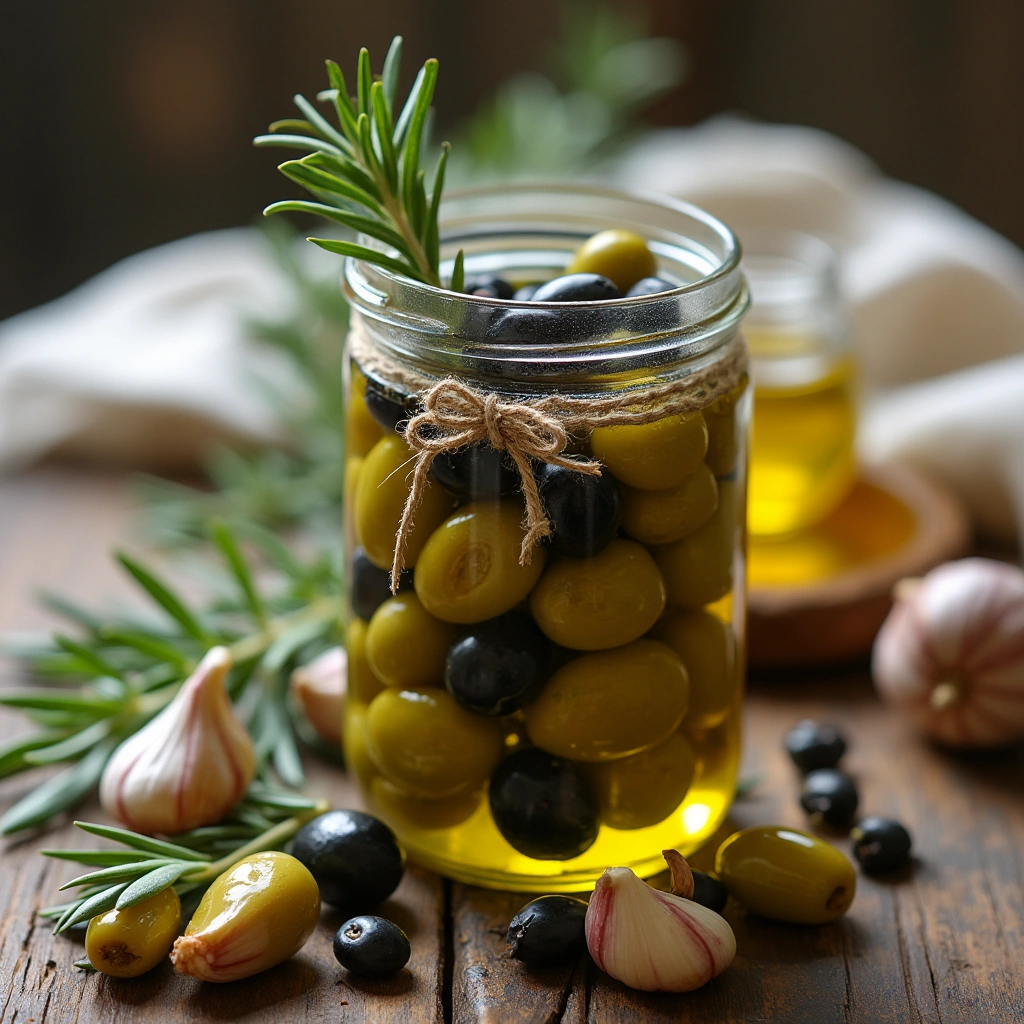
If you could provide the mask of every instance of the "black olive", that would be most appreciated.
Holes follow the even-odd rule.
[[[785,748],[795,765],[804,773],[818,769],[835,767],[845,752],[846,743],[840,731],[835,726],[806,719],[801,721],[786,734],[784,742]]]
[[[349,579],[349,592],[352,609],[355,615],[361,619],[368,620],[382,603],[392,596],[390,585],[390,573],[377,567],[370,561],[362,547],[357,547],[352,551]],[[398,593],[409,592],[413,589],[414,581],[413,570],[407,569],[400,574]]]
[[[599,803],[591,787],[576,764],[534,748],[527,748],[513,753],[500,763],[491,779],[489,795],[492,818],[503,836],[518,852],[537,859],[568,860],[581,854],[595,842],[599,829]]]
[[[450,647],[445,664],[445,686],[455,700],[470,711],[487,716],[508,715],[525,706],[536,696],[546,679],[550,658],[550,643],[531,619],[524,615],[513,612],[477,625]]]
[[[485,336],[488,341],[513,342],[528,344],[553,344],[567,338],[567,325],[562,315],[556,310],[511,308],[495,313],[486,328]],[[574,332],[569,332],[568,336],[572,336]]]
[[[534,282],[523,285],[512,295],[513,300],[522,302],[531,301],[534,295],[543,282]]]
[[[728,891],[722,882],[702,871],[692,870],[694,886],[692,900],[720,914],[725,907],[728,897]]]
[[[404,931],[391,921],[377,916],[358,916],[347,921],[338,929],[333,941],[333,952],[338,962],[353,974],[369,977],[383,977],[395,974],[405,966],[411,955],[410,942]]]
[[[367,409],[376,422],[385,430],[390,432],[396,430],[399,424],[405,422],[416,413],[416,398],[401,395],[392,389],[387,387],[368,377],[364,394]]]
[[[519,482],[519,475],[514,464],[506,454],[495,449],[485,442],[480,442],[466,448],[438,455],[431,464],[430,476],[454,495],[472,500],[490,500],[511,493]]]
[[[586,951],[585,922],[588,903],[578,898],[562,895],[547,895],[528,903],[512,920],[507,931],[508,954],[512,957],[532,966],[542,967],[574,960]]]
[[[626,297],[637,297],[660,293],[676,288],[677,285],[654,276],[643,278],[634,284],[626,293]]]
[[[405,856],[393,833],[385,824],[369,814],[353,810],[336,810],[325,813],[304,825],[295,836],[291,852],[315,876],[323,901],[349,915],[373,909],[395,890],[403,876]]]
[[[614,283],[602,275],[591,273],[576,273],[557,277],[543,283],[533,295],[531,301],[538,302],[574,302],[615,299],[621,297],[621,293]]]
[[[494,274],[476,274],[467,276],[464,282],[463,293],[486,298],[512,299],[514,290],[508,282]]]
[[[864,871],[871,872],[884,872],[903,866],[909,859],[912,841],[907,829],[896,820],[872,816],[863,819],[855,825],[850,834],[853,841],[853,854]]]
[[[587,557],[595,554],[604,548],[615,536],[619,515],[619,490],[613,477],[606,471],[600,476],[593,476],[558,466],[547,464],[541,466],[537,475],[540,493],[553,529],[550,544],[555,553],[572,557]]]
[[[858,794],[853,780],[843,772],[829,768],[813,770],[805,777],[800,798],[801,807],[813,818],[819,819],[831,828],[842,829],[849,827],[855,815],[858,803]]]

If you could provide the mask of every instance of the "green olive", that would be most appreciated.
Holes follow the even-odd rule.
[[[365,456],[383,435],[383,430],[370,414],[365,401],[366,378],[354,365],[351,371],[351,378],[348,399],[345,410],[345,437],[346,451],[349,456]]]
[[[494,721],[465,711],[441,688],[417,687],[400,690],[389,688],[376,697],[367,711],[367,744],[370,758],[381,774],[407,795],[427,798],[451,796],[480,789],[497,764],[504,746],[502,729]]]
[[[556,643],[575,650],[601,650],[620,646],[640,637],[654,625],[665,607],[665,586],[654,560],[647,550],[633,541],[618,539],[611,542],[604,550],[589,558],[561,560],[551,565],[529,597],[531,613],[543,632]]]
[[[669,614],[659,621],[652,635],[670,646],[678,653],[687,669],[690,681],[690,706],[683,726],[689,729],[707,729],[721,722],[733,705],[739,685],[739,678],[736,668],[736,646],[732,629],[707,611],[680,611]]]
[[[457,631],[453,626],[436,618],[426,611],[415,594],[399,594],[384,601],[375,611],[367,627],[365,646],[367,660],[375,676],[388,686],[398,687],[435,685],[443,682],[445,661],[449,647],[456,639]]]
[[[366,705],[348,699],[343,714],[343,749],[346,771],[365,789],[369,788],[376,774],[376,770],[368,754],[366,743]]]
[[[600,801],[602,822],[612,828],[626,830],[642,828],[657,824],[672,814],[684,799],[692,783],[696,765],[695,753],[689,741],[677,731],[656,746],[626,758],[592,765],[588,774]]]
[[[361,619],[355,618],[349,621],[346,633],[347,663],[347,681],[348,695],[366,706],[385,686],[384,682],[376,676],[367,658],[366,649],[367,623]]]
[[[633,487],[650,490],[663,490],[679,486],[703,461],[708,443],[707,428],[701,413],[670,416],[643,425],[626,425],[595,428],[591,435],[591,447],[594,454],[621,482]]]
[[[381,438],[364,458],[354,498],[354,518],[357,537],[371,562],[379,568],[391,569],[396,535],[410,487],[413,452],[398,435],[388,435]],[[406,568],[413,567],[429,536],[451,511],[453,501],[440,486],[428,481],[424,489],[421,503],[415,515],[415,524],[408,537],[405,560]]]
[[[643,238],[633,232],[620,229],[607,229],[592,235],[577,251],[573,260],[566,270],[565,274],[586,273],[596,273],[610,279],[623,295],[639,280],[657,275],[657,262]]]
[[[687,711],[689,686],[686,670],[677,654],[666,645],[646,638],[613,650],[580,656],[556,671],[535,701],[526,709],[526,730],[530,741],[548,753],[575,760],[593,762],[626,757],[665,741],[679,726]]]
[[[748,377],[744,374],[741,380],[733,389],[703,410],[709,436],[706,462],[716,476],[725,476],[730,474],[736,469],[740,447],[738,442],[736,405],[748,386]]]
[[[710,519],[718,506],[718,487],[714,476],[703,462],[678,486],[670,489],[654,491],[623,486],[621,492],[621,526],[626,533],[644,544],[659,545],[676,541],[697,529]]]
[[[680,540],[658,549],[654,558],[664,578],[669,604],[695,609],[718,600],[731,590],[734,550],[739,527],[736,515],[736,483],[731,481],[719,481],[719,505],[717,511],[705,525]]]
[[[114,909],[90,919],[86,933],[85,948],[89,961],[97,971],[111,976],[125,978],[136,977],[152,969],[166,957],[178,933],[181,919],[181,908],[178,895],[173,888],[166,888],[142,902],[121,910]]]
[[[539,579],[545,563],[544,550],[534,550],[531,562],[525,566],[518,564],[523,537],[521,505],[508,501],[499,503],[470,503],[457,511],[435,530],[423,548],[415,575],[415,590],[425,608],[432,614],[448,622],[463,624],[475,623],[501,615],[523,600]]]
[[[717,851],[715,866],[717,873],[732,895],[754,912],[781,921],[806,924],[819,924],[834,920],[847,911],[855,895],[856,881],[853,867],[842,853],[817,837],[783,826],[761,826],[743,830],[728,838]]]
[[[475,813],[482,800],[482,790],[436,799],[425,799],[408,796],[387,780],[378,776],[373,781],[371,787],[372,799],[385,819],[399,827],[432,830],[451,828],[464,823]]]

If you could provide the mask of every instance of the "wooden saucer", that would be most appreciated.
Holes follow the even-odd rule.
[[[972,538],[968,518],[958,499],[937,484],[906,467],[889,466],[862,469],[860,479],[842,505],[821,524],[803,534],[771,541],[750,539],[749,560],[749,659],[752,667],[771,668],[832,664],[865,657],[891,606],[891,588],[902,578],[921,575],[942,562],[964,555]]]

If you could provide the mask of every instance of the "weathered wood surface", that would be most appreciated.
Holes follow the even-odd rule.
[[[760,786],[734,809],[730,828],[769,821],[806,825],[795,800],[796,778],[780,749],[780,736],[795,719],[809,714],[843,722],[852,744],[846,767],[859,779],[864,811],[897,815],[912,829],[917,857],[911,870],[886,881],[861,878],[851,914],[836,924],[815,929],[771,924],[730,905],[726,912],[737,933],[739,955],[731,969],[701,992],[679,997],[633,994],[586,964],[536,973],[502,957],[506,924],[526,898],[445,883],[414,868],[385,910],[410,932],[414,953],[408,969],[392,982],[356,983],[334,963],[329,942],[338,922],[328,910],[309,945],[294,960],[252,980],[217,987],[177,977],[167,966],[132,982],[85,975],[69,967],[81,947],[32,918],[75,869],[34,855],[38,846],[78,843],[67,827],[8,846],[0,854],[0,1023],[46,1022],[325,1021],[417,1024],[555,1022],[567,1024],[632,1024],[636,1022],[889,1022],[967,1024],[1024,1021],[1024,749],[979,756],[950,756],[916,739],[900,719],[877,705],[863,672],[764,680],[752,687],[747,713],[746,772],[764,776]],[[129,523],[130,492],[124,480],[50,471],[0,482],[0,630],[38,628],[47,620],[30,602],[30,591],[46,586],[86,600],[129,593],[106,563],[105,551]],[[333,767],[311,763],[311,789],[342,804],[353,799],[345,781]],[[0,808],[16,798],[31,781],[19,777],[0,784]],[[0,718],[0,736],[21,727],[16,716]],[[12,683],[14,670],[6,666],[0,680]]]

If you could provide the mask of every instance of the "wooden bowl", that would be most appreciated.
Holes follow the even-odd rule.
[[[769,540],[751,538],[748,557],[749,585],[749,657],[752,667],[769,668],[824,665],[854,660],[866,656],[891,606],[891,589],[901,578],[921,575],[939,564],[967,553],[971,537],[969,518],[957,499],[938,484],[905,467],[889,466],[862,469],[860,478],[843,504],[820,525],[798,536]]]

